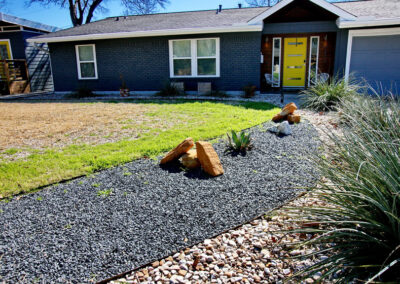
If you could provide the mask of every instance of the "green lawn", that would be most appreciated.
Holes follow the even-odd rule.
[[[162,101],[118,103],[121,104],[134,104],[143,109],[144,115],[152,120],[159,121],[164,126],[159,128],[155,122],[151,128],[143,126],[143,131],[136,129],[139,134],[135,139],[123,139],[116,142],[94,145],[85,144],[67,145],[61,149],[51,148],[40,151],[34,151],[28,156],[22,159],[8,160],[1,160],[0,169],[0,196],[4,198],[18,194],[30,192],[40,187],[79,176],[89,174],[99,170],[122,164],[144,156],[155,157],[171,149],[187,137],[191,137],[196,141],[219,137],[231,130],[242,130],[260,124],[271,119],[273,115],[279,112],[278,108],[266,103],[231,103],[180,101],[160,102]],[[13,148],[14,152],[19,150]]]

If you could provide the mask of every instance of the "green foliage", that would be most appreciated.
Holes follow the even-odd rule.
[[[246,98],[253,98],[255,95],[255,93],[257,89],[257,87],[251,84],[249,84],[243,87],[243,97]]]
[[[316,111],[324,111],[335,110],[337,106],[340,101],[353,96],[358,95],[366,90],[365,89],[364,85],[350,78],[347,82],[344,78],[339,78],[336,76],[324,82],[319,81],[314,85],[307,89],[302,91],[300,95],[302,106]]]
[[[355,279],[361,283],[371,280],[367,283],[387,282],[400,283],[400,104],[393,99],[358,97],[353,98],[342,102],[339,109],[344,122],[342,135],[330,135],[331,146],[326,157],[316,159],[317,167],[324,179],[319,182],[320,189],[311,191],[311,194],[326,202],[326,206],[318,206],[305,207],[301,209],[291,208],[290,215],[302,224],[309,223],[318,225],[314,228],[302,228],[296,232],[317,234],[314,238],[300,244],[324,250],[328,257],[300,273],[306,277],[318,271],[323,273],[323,279],[336,273],[339,277],[338,282],[351,283]]]
[[[166,97],[181,96],[186,94],[177,87],[170,81],[168,81],[160,91],[156,94],[157,96]]]
[[[102,197],[106,197],[111,195],[113,191],[113,189],[108,189],[106,190],[101,190],[97,192],[97,195]]]
[[[211,91],[206,93],[204,96],[220,98],[226,98],[230,96],[226,93],[222,91],[218,90],[213,90]]]
[[[231,136],[227,133],[228,141],[226,152],[246,152],[246,151],[251,149],[252,147],[250,134],[245,132],[246,131],[237,132],[233,130],[231,132]]]
[[[14,148],[10,148],[6,150],[2,153],[9,155],[13,155],[19,152],[21,152],[21,150],[19,149]]]
[[[4,197],[30,192],[39,187],[83,175],[91,177],[93,172],[126,163],[145,156],[152,158],[170,150],[187,137],[191,137],[195,140],[207,140],[221,136],[231,129],[236,131],[258,125],[271,119],[273,115],[280,110],[269,103],[258,103],[254,102],[240,103],[201,102],[181,100],[174,101],[141,101],[140,104],[149,105],[154,109],[154,120],[173,125],[162,130],[156,128],[143,130],[139,125],[137,131],[141,133],[140,138],[133,140],[125,140],[97,145],[82,144],[68,146],[61,149],[51,149],[41,152],[33,153],[25,159],[0,163],[0,194]]]

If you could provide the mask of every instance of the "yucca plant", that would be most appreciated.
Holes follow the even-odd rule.
[[[328,254],[327,258],[301,271],[299,275],[308,277],[319,271],[323,275],[322,279],[335,275],[337,283],[346,283],[359,281],[368,283],[385,282],[399,283],[400,279],[400,104],[395,99],[375,98],[357,96],[342,102],[339,108],[343,122],[343,135],[329,135],[334,145],[325,157],[317,157],[316,164],[323,179],[319,183],[318,190],[313,190],[309,193],[325,201],[327,205],[322,207],[288,208],[289,215],[297,220],[300,228],[295,232],[316,234],[314,238],[300,243],[298,246],[310,246],[316,249],[314,254],[321,253]]]
[[[250,134],[245,132],[246,131],[237,132],[233,130],[231,132],[231,137],[228,133],[227,135],[228,139],[227,150],[226,148],[225,152],[241,152],[243,153],[252,148],[251,138]]]
[[[345,99],[359,94],[365,91],[365,85],[360,81],[355,80],[352,75],[348,80],[336,76],[326,81],[317,81],[316,84],[305,90],[300,93],[300,100],[303,107],[317,111],[324,111],[335,110],[339,102]]]

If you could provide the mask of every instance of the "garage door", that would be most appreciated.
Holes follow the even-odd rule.
[[[375,88],[387,90],[391,90],[393,93],[400,94],[400,33],[399,35],[371,36],[354,36],[352,42],[350,66],[350,72],[354,72],[356,76],[364,78]]]

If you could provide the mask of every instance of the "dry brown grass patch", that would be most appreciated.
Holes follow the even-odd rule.
[[[0,136],[0,152],[12,148],[29,148],[33,149],[60,148],[73,144],[89,143],[94,145],[126,139],[135,139],[142,133],[154,128],[162,129],[171,127],[171,122],[157,117],[151,117],[144,114],[150,112],[157,111],[158,106],[129,103],[67,103],[0,103],[0,128],[2,132]]]

